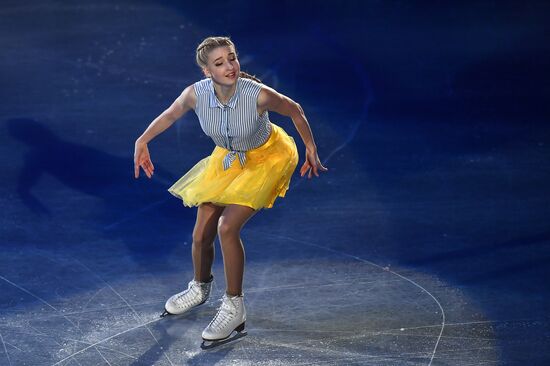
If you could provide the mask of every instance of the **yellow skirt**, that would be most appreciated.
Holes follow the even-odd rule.
[[[298,163],[298,153],[294,139],[290,136],[279,126],[272,124],[272,131],[270,137],[262,146],[246,152],[246,164],[242,168],[239,159],[235,159],[229,169],[223,170],[222,162],[229,150],[216,146],[211,155],[201,160],[167,190],[171,193],[182,200],[185,206],[192,207],[208,202],[223,206],[231,204],[237,204],[247,206],[257,210],[263,208],[271,208],[277,197],[284,197],[289,187],[291,177]]]

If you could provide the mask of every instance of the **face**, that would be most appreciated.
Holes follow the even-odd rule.
[[[216,83],[224,85],[231,85],[235,83],[239,75],[240,69],[240,65],[235,51],[232,46],[228,46],[224,47],[218,47],[212,50],[208,55],[208,61],[207,66],[203,68],[205,75],[212,78]]]

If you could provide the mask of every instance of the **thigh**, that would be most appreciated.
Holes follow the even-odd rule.
[[[240,231],[244,225],[257,211],[249,207],[240,205],[228,205],[223,211],[220,218],[219,223],[219,230],[223,232],[224,231]]]
[[[193,232],[194,237],[204,238],[208,240],[212,240],[215,238],[217,231],[218,221],[220,217],[224,210],[224,207],[215,205],[210,203],[204,203],[198,206],[197,215],[195,226]]]

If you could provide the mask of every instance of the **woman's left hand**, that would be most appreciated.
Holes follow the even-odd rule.
[[[327,171],[328,169],[323,166],[318,156],[316,147],[306,148],[306,159],[300,170],[300,173],[302,177],[307,173],[308,175],[308,179],[312,178],[312,174],[318,177],[319,176],[318,171]]]

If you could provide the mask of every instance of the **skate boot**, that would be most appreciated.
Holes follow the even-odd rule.
[[[161,316],[162,317],[169,315],[177,315],[182,314],[197,306],[206,302],[210,295],[213,279],[212,275],[208,281],[209,282],[200,282],[193,280],[188,283],[188,288],[185,290],[170,297],[165,304],[165,310]]]
[[[243,296],[231,296],[224,294],[221,305],[218,309],[218,312],[210,323],[204,330],[202,334],[203,341],[201,347],[201,348],[206,349],[214,347],[244,336],[248,333],[244,332],[246,317],[246,313]],[[230,338],[231,335],[235,330],[237,333],[234,337]]]

